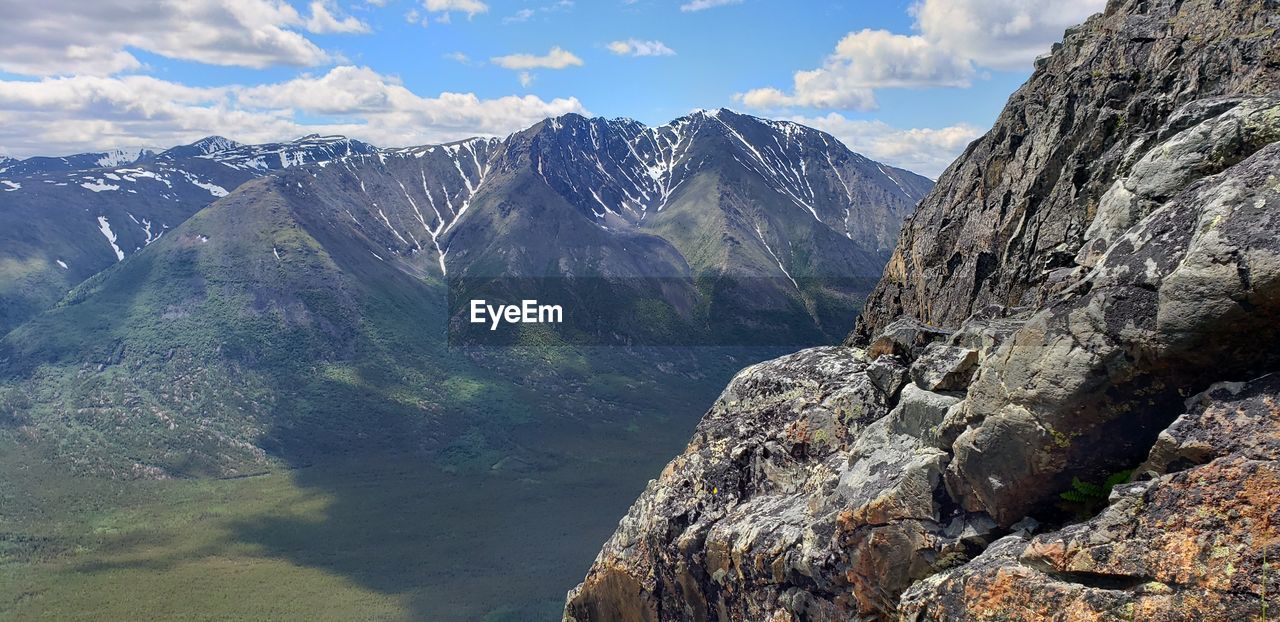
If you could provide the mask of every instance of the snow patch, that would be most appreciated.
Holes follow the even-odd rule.
[[[111,228],[108,219],[103,216],[98,216],[97,219],[99,225],[99,229],[102,234],[108,241],[116,255],[118,261],[123,261],[125,256],[123,252],[117,244],[117,237]]]
[[[118,185],[109,184],[101,180],[96,179],[89,182],[84,182],[78,185],[86,189],[96,193],[106,191],[114,191],[119,189]]]

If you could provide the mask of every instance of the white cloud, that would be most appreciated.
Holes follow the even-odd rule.
[[[177,145],[211,134],[221,134],[241,141],[260,142],[289,139],[313,132],[342,134],[386,146],[433,143],[480,135],[504,135],[529,126],[546,117],[573,112],[589,114],[576,98],[545,100],[532,95],[482,99],[471,93],[443,93],[434,97],[420,97],[392,78],[362,67],[341,66],[319,76],[306,76],[279,83],[255,86],[192,87],[147,76],[45,78],[40,80],[0,80],[0,144],[9,155],[21,156],[91,151],[126,145]]]
[[[875,108],[874,88],[908,88],[938,86],[968,86],[975,71],[970,62],[939,50],[922,37],[893,34],[887,31],[869,29],[850,34],[843,38],[821,68],[794,73],[792,93],[787,93],[775,88],[756,89],[740,95],[738,99],[748,106],[758,108],[807,107],[823,108],[866,109]]]
[[[614,41],[606,45],[609,51],[617,55],[642,57],[640,56],[671,56],[677,53],[662,42],[657,40],[640,40],[634,39]]]
[[[527,21],[535,15],[535,11],[532,9],[526,8],[517,11],[513,14],[503,19],[503,23],[515,23]]]
[[[526,22],[540,15],[548,15],[554,13],[563,12],[571,10],[575,4],[573,0],[556,0],[544,5],[530,8],[528,7],[518,10],[514,13],[502,19],[503,24],[521,23]]]
[[[514,70],[545,69],[563,69],[573,66],[582,66],[584,63],[581,58],[557,46],[552,48],[547,54],[541,56],[529,54],[516,54],[494,57],[490,61],[501,67]]]
[[[465,13],[472,18],[475,14],[488,12],[489,8],[487,4],[479,0],[424,0],[423,5],[429,12],[458,12]]]
[[[738,95],[737,99],[750,107],[766,109],[796,107],[850,109],[874,109],[876,88],[968,87],[981,67],[1000,69],[1027,69],[1036,56],[1048,51],[1067,27],[1106,7],[1104,0],[919,0],[910,8],[918,34],[908,35],[879,30],[864,30],[846,35],[819,68],[795,72],[790,93],[775,87],[758,88]]]
[[[43,0],[39,2],[7,2],[0,25],[0,71],[37,76],[82,74],[105,75],[141,67],[141,62],[128,50],[132,48],[171,58],[211,64],[263,68],[276,65],[313,66],[332,60],[330,56],[298,30],[325,32],[359,32],[362,25],[358,20],[336,18],[323,2],[311,4],[312,14],[306,18],[284,0],[161,0],[143,5],[130,0]]]
[[[743,0],[692,0],[692,1],[682,5],[679,10],[686,12],[695,12],[717,7],[737,4],[741,4]]]
[[[518,74],[518,78],[521,86],[527,88],[531,86],[536,79],[536,76],[530,72],[523,71]]]
[[[983,133],[977,128],[963,123],[941,128],[900,129],[880,121],[853,120],[836,113],[815,117],[792,116],[793,121],[828,132],[840,140],[850,149],[878,161],[909,170],[934,179],[974,140]]]
[[[1082,22],[1091,15],[1105,9],[1106,0],[1073,0],[1066,2],[1059,0],[920,0],[910,9],[916,20],[916,25],[924,37],[939,48],[971,60],[982,66],[1000,69],[1027,69],[1036,56],[1048,52],[1052,43],[1060,40],[1066,28]]]
[[[331,12],[332,1],[328,2],[317,0],[310,3],[311,16],[306,23],[307,30],[316,33],[370,33],[370,27],[355,17],[350,16],[340,19]]]

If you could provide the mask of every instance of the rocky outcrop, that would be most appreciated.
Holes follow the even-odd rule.
[[[584,582],[569,597],[567,620],[784,620],[783,613],[818,620],[835,620],[893,609],[897,594],[913,582],[980,551],[995,525],[984,513],[966,514],[934,498],[949,456],[930,435],[960,399],[907,385],[898,395],[887,393],[871,377],[880,373],[905,377],[907,369],[888,356],[872,363],[861,350],[839,346],[809,350],[743,370],[734,380],[701,423],[690,446],[648,488],[621,523]]]
[[[1263,558],[1280,539],[1280,496],[1273,447],[1280,446],[1275,380],[1229,385],[1280,370],[1280,44],[1280,4],[1269,0],[1117,1],[1068,37],[1011,101],[994,130],[953,165],[904,231],[898,249],[854,334],[850,347],[809,351],[744,371],[709,413],[690,448],[651,483],[566,605],[567,620],[1237,620],[1260,614],[1269,580]],[[1063,503],[1074,485],[1096,493],[1103,482],[1136,467],[1140,481],[1119,485],[1103,513],[1085,521]],[[820,430],[829,445],[797,444],[797,430]],[[841,405],[855,420],[831,415],[835,393],[858,401]]]
[[[1271,376],[1251,382],[1218,385],[1189,401],[1189,409],[1162,435],[1139,474],[1152,478],[1116,488],[1109,507],[1097,518],[1053,532],[1031,537],[1019,533],[1000,540],[971,563],[917,583],[902,597],[901,620],[1050,621],[1098,620],[1119,622],[1132,620],[1204,622],[1266,619],[1268,601],[1280,588],[1280,575],[1274,570],[1280,544],[1280,378]]]
[[[1218,147],[1197,161],[1180,160],[1176,154],[1155,154],[1143,161],[1153,146],[1231,105],[1229,101],[1195,104],[1216,97],[1262,95],[1280,89],[1280,47],[1275,30],[1280,26],[1276,0],[1112,0],[1104,13],[1067,32],[1063,41],[1011,99],[991,130],[972,145],[940,178],[936,187],[904,227],[896,250],[875,293],[869,299],[852,341],[865,344],[903,314],[932,325],[954,328],[974,313],[1002,313],[1011,308],[1039,306],[1071,268],[1087,237],[1113,236],[1145,208],[1118,208],[1120,196],[1132,192],[1161,202],[1188,180],[1221,170],[1252,149],[1247,138],[1225,140],[1226,131],[1209,137]],[[1133,175],[1129,190],[1109,191],[1124,177]]]
[[[1195,184],[1127,231],[1078,284],[1036,313],[984,361],[969,392],[964,415],[970,426],[953,445],[955,457],[946,474],[949,493],[968,509],[989,511],[1003,525],[1012,524],[1067,487],[1073,477],[1117,470],[1145,450],[1177,411],[1183,397],[1217,379],[1237,378],[1276,367],[1278,355],[1273,347],[1280,339],[1280,240],[1275,233],[1280,230],[1280,144],[1273,144],[1222,173]]]

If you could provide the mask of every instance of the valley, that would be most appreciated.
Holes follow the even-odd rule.
[[[21,620],[41,617],[65,620],[135,619],[246,620],[290,619],[339,620],[553,620],[560,614],[562,591],[589,566],[597,546],[666,455],[679,450],[697,416],[680,421],[654,419],[630,427],[593,425],[521,429],[558,459],[550,467],[452,472],[411,459],[370,453],[324,464],[233,479],[138,481],[74,478],[55,470],[32,474],[41,462],[5,446],[0,467],[23,476],[6,481],[0,494],[7,507],[22,500],[23,512],[0,519],[0,618]]]

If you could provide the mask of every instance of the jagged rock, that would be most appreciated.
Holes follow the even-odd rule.
[[[909,369],[903,365],[900,359],[895,356],[882,356],[872,361],[866,372],[869,378],[882,393],[891,399],[895,399],[903,387],[909,380]]]
[[[964,390],[968,385],[978,362],[978,352],[971,349],[931,342],[911,366],[911,376],[915,384],[928,391],[951,391]]]
[[[1166,124],[1167,132],[1194,119],[1203,119],[1191,127],[1177,133],[1146,153],[1130,170],[1128,176],[1120,179],[1103,195],[1096,214],[1085,233],[1086,244],[1077,257],[1077,264],[1092,266],[1113,241],[1152,211],[1196,180],[1220,172],[1270,143],[1280,140],[1280,98],[1216,98],[1186,105]]]
[[[1251,383],[1233,382],[1218,383],[1187,401],[1188,413],[1180,416],[1171,426],[1160,434],[1146,462],[1136,470],[1139,475],[1149,477],[1177,471],[1229,455],[1239,455],[1254,460],[1280,460],[1280,409],[1275,400],[1280,393],[1280,376],[1271,375]]]
[[[1025,323],[1026,317],[1022,315],[1017,315],[1012,317],[990,318],[971,317],[954,333],[949,341],[951,345],[977,351],[979,358],[984,358],[997,347],[1006,341]]]
[[[1195,407],[1163,433],[1144,470],[1155,479],[1117,487],[1106,510],[1092,520],[1029,539],[1024,533],[1001,539],[970,563],[915,584],[903,597],[899,611],[902,622],[966,620],[1072,621],[1076,620],[1190,622],[1228,622],[1264,619],[1265,603],[1280,587],[1280,577],[1271,568],[1280,550],[1280,377],[1270,376],[1250,383],[1219,385],[1189,402]]]
[[[909,318],[902,318],[886,327],[867,350],[872,359],[887,355],[898,356],[912,362],[930,343],[946,339],[951,333]]]
[[[688,449],[651,482],[602,551],[582,585],[570,593],[565,615],[568,620],[753,620],[776,619],[843,620],[892,612],[898,594],[914,581],[962,561],[984,546],[995,524],[987,516],[958,514],[935,500],[948,454],[912,433],[911,417],[940,419],[956,398],[928,393],[908,384],[892,417],[890,397],[867,376],[872,365],[861,349],[818,348],[751,367],[739,374],[704,419]]]
[[[1184,107],[1209,98],[1255,96],[1280,91],[1280,21],[1275,0],[1112,0],[1104,13],[1067,32],[1062,43],[1013,96],[991,130],[976,142],[941,176],[936,187],[904,226],[896,249],[875,292],[868,299],[851,345],[865,345],[901,315],[944,328],[953,328],[987,305],[1036,307],[1045,300],[1053,271],[1073,265],[1104,194],[1158,143],[1216,113],[1214,104]],[[1154,166],[1182,165],[1164,158],[1158,162]],[[1221,170],[1230,158],[1213,165]]]

